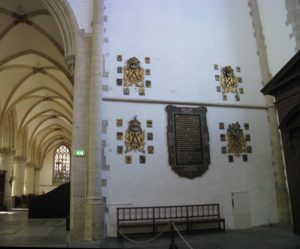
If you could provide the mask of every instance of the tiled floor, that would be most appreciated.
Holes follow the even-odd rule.
[[[80,248],[142,248],[169,249],[170,245],[170,235],[164,235],[148,243],[143,244],[130,242],[124,239],[108,238],[102,241],[88,242],[69,242],[68,233],[65,229],[65,219],[28,219],[26,209],[5,213],[0,213],[0,247],[25,247]],[[272,226],[265,226],[242,230],[228,231],[225,233],[219,232],[183,234],[183,238],[189,243],[190,247],[186,245],[182,238],[177,235],[175,237],[175,243],[178,249],[273,249],[300,249],[300,237],[291,232],[291,226],[283,225],[276,225]],[[139,241],[151,239],[151,235],[148,237],[134,237],[133,239]]]

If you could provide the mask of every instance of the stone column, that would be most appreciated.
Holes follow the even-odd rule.
[[[24,183],[25,169],[27,157],[19,155],[14,157],[14,168],[13,173],[12,192],[12,196],[17,196],[19,197],[23,195],[24,191]]]
[[[34,164],[29,162],[26,163],[25,172],[24,190],[24,195],[34,194],[33,186],[34,188]]]
[[[40,194],[39,192],[39,188],[40,172],[40,168],[34,168],[34,188],[33,190],[34,194],[38,195]]]
[[[94,0],[93,13],[93,28],[91,62],[90,100],[89,121],[89,149],[88,162],[87,181],[88,179],[87,188],[86,216],[85,233],[85,239],[90,240],[100,240],[105,236],[104,221],[104,211],[105,207],[101,189],[101,173],[102,151],[102,140],[101,136],[102,128],[102,74],[101,70],[103,62],[103,53],[102,49],[103,45],[104,0]]]
[[[88,156],[88,126],[89,94],[90,57],[91,52],[90,49],[91,37],[86,35],[83,31],[79,31],[77,35],[75,74],[74,79],[73,102],[73,119],[72,142],[72,150],[78,149],[82,149],[86,151],[86,156]],[[86,179],[87,157],[75,157],[72,152],[71,178],[70,183],[71,190],[70,211],[70,241],[77,241],[84,240],[85,220],[86,190]]]
[[[279,218],[279,222],[284,223],[291,223],[291,218],[290,203],[287,188],[285,173],[285,169],[282,156],[282,149],[280,141],[280,136],[278,127],[277,116],[276,110],[274,104],[274,98],[266,95],[266,102],[268,109],[268,115],[269,123],[271,131],[271,138],[272,150],[273,162],[275,174],[275,182],[277,197],[278,214]],[[264,41],[263,29],[261,24],[258,6],[256,0],[250,0],[249,4],[251,12],[257,45],[263,85],[267,84],[271,80],[271,76],[268,63],[266,48]]]
[[[9,148],[4,147],[0,148],[0,169],[4,171],[6,171],[5,182],[4,200],[4,204],[7,209],[10,210],[12,207],[12,201],[11,197],[12,193],[12,184],[11,179],[12,181],[13,164],[13,160],[15,151],[14,150],[10,148]]]

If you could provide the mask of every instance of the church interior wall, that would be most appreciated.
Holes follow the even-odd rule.
[[[77,21],[79,28],[80,29],[85,30],[86,33],[90,33],[92,32],[92,28],[91,25],[93,16],[92,14],[93,4],[93,0],[68,0],[69,3],[72,9]]]
[[[214,76],[221,70],[214,70],[214,63],[220,67],[230,65],[234,68],[239,66],[241,70],[238,76],[242,77],[245,94],[241,98],[243,104],[250,104],[263,105],[265,101],[263,96],[258,93],[262,85],[256,83],[261,81],[258,60],[256,52],[256,44],[247,1],[223,1],[197,2],[191,0],[188,4],[181,1],[160,3],[131,1],[124,3],[117,1],[106,2],[106,9],[107,21],[104,26],[106,31],[104,34],[108,41],[104,46],[105,71],[109,70],[109,78],[104,80],[103,84],[108,86],[108,90],[103,93],[103,97],[120,97],[145,99],[212,102],[223,102],[221,93],[216,93],[217,83]],[[134,56],[141,60],[141,66],[150,69],[151,75],[145,76],[145,80],[151,80],[151,88],[145,88],[145,95],[141,98],[135,90],[130,88],[130,96],[124,96],[122,87],[118,87],[115,81],[123,75],[117,73],[117,67],[125,65],[127,59]],[[227,103],[236,103],[233,94],[228,97]],[[150,57],[151,61],[147,66],[143,63],[145,57]],[[122,55],[123,61],[118,63],[115,56]]]
[[[133,0],[128,2],[112,1],[106,2],[105,14],[107,18],[105,25],[104,62],[103,95],[103,119],[108,122],[107,130],[103,136],[106,145],[104,154],[109,170],[102,173],[107,182],[102,192],[106,198],[109,211],[106,219],[115,221],[116,215],[115,211],[117,206],[178,205],[204,203],[220,203],[222,216],[226,217],[226,225],[231,229],[236,228],[232,209],[232,194],[236,192],[249,192],[249,207],[252,226],[273,223],[278,221],[269,129],[264,96],[259,92],[261,88],[261,77],[256,45],[247,1],[219,1],[191,2],[173,1],[156,2],[150,1],[142,2]],[[184,103],[186,107],[192,102],[194,107],[201,103],[208,104],[207,118],[210,140],[210,150],[211,162],[208,170],[203,176],[190,179],[180,177],[174,173],[168,163],[167,130],[167,115],[165,109],[168,102]],[[234,163],[228,162],[228,154],[221,154],[221,147],[227,144],[220,141],[220,133],[225,134],[228,125],[233,122],[249,123],[250,129],[252,152],[248,154],[248,162],[234,156]],[[154,154],[146,154],[146,164],[140,164],[139,160],[140,152],[117,154],[117,146],[124,146],[124,140],[117,140],[116,132],[125,132],[128,127],[128,123],[136,114],[145,132],[153,132],[153,141],[145,140],[145,150],[149,144],[154,146]],[[130,93],[124,96],[123,87],[116,84],[117,79],[123,78],[123,73],[118,72],[118,67],[123,68],[130,57],[137,57],[144,69],[150,69],[150,75],[145,75],[145,80],[151,80],[151,87],[145,87],[145,95],[140,97],[138,87],[129,87]],[[221,93],[216,90],[220,83],[214,76],[220,74],[220,68],[232,65],[236,76],[242,78],[239,88],[245,89],[238,102],[234,93],[227,94],[228,99],[224,101]],[[125,164],[125,155],[132,155],[132,164]],[[108,235],[115,236],[113,227],[108,224]],[[123,127],[116,127],[116,119],[123,119]],[[146,127],[146,120],[153,120],[153,128]],[[224,122],[225,130],[219,130],[219,122]],[[145,63],[145,57],[150,57],[150,64]],[[122,61],[117,60],[118,55],[122,55]],[[214,64],[218,64],[218,70],[214,70]],[[126,102],[134,99],[135,103]],[[240,66],[240,73],[236,70]]]
[[[286,63],[295,54],[296,44],[295,38],[292,36],[292,25],[287,23],[287,11],[285,5],[285,1],[258,0],[258,5],[264,34],[268,59],[271,74],[274,76]]]
[[[107,126],[102,137],[104,141],[103,176],[102,189],[108,207],[107,220],[109,236],[115,236],[115,231],[111,224],[116,221],[116,208],[120,206],[174,205],[200,203],[220,203],[222,216],[226,218],[226,225],[231,229],[236,229],[232,205],[233,193],[247,193],[249,197],[249,207],[251,219],[251,227],[278,222],[274,173],[272,158],[271,137],[265,98],[261,93],[262,81],[254,30],[248,0],[183,1],[179,0],[165,1],[154,0],[148,1],[129,0],[125,1],[111,0],[105,2],[104,19],[103,68],[98,69],[103,73],[103,119]],[[173,172],[168,162],[167,131],[167,115],[165,108],[168,102],[180,106],[194,107],[202,104],[208,106],[207,118],[210,140],[210,154],[211,162],[207,171],[202,176],[191,179],[180,177]],[[259,9],[266,43],[270,72],[274,75],[295,52],[295,40],[289,37],[292,28],[286,24],[286,10],[283,1],[258,1]],[[247,154],[248,161],[234,157],[234,162],[228,162],[228,154],[221,154],[221,147],[227,143],[220,141],[220,133],[226,133],[227,125],[234,122],[250,124],[250,130],[245,132],[251,135],[252,152]],[[141,152],[117,153],[117,146],[122,146],[125,150],[124,139],[117,140],[117,132],[122,132],[123,137],[129,123],[136,114],[144,131],[153,133],[153,140],[145,140],[145,150],[149,144],[154,146],[154,154],[145,153],[146,160],[144,164],[139,163]],[[139,95],[139,87],[129,87],[129,94],[125,94],[123,85],[117,85],[117,80],[123,79],[123,69],[127,60],[133,57],[138,58],[143,69],[150,69],[150,74],[143,79],[151,82],[151,86],[145,87],[145,95]],[[225,101],[220,90],[220,81],[215,77],[221,74],[220,68],[231,65],[236,76],[241,78],[238,94],[228,93]],[[79,26],[88,33],[91,31],[92,1],[69,1],[76,15]],[[146,120],[153,120],[153,128],[146,127]],[[123,127],[116,127],[116,119],[122,119]],[[132,160],[131,164],[126,164],[125,155],[130,155]],[[224,122],[225,130],[219,130],[219,122]],[[146,63],[145,57],[150,57],[150,63]],[[122,59],[116,60],[119,55]]]
[[[211,162],[207,171],[204,175],[191,179],[180,177],[173,171],[168,163],[168,154],[166,128],[167,124],[167,115],[164,109],[166,105],[154,104],[138,104],[134,103],[121,105],[117,103],[111,103],[105,102],[104,114],[108,121],[107,132],[104,136],[106,140],[105,154],[106,162],[111,168],[103,174],[107,181],[107,185],[104,190],[109,210],[108,220],[116,218],[115,207],[122,206],[183,205],[188,204],[211,203],[220,203],[222,216],[226,217],[227,228],[234,229],[232,209],[231,194],[235,192],[248,192],[250,196],[251,221],[253,226],[278,222],[277,213],[273,172],[271,154],[267,116],[265,110],[255,110],[235,109],[234,114],[231,108],[208,107],[207,118],[210,140],[210,148]],[[253,152],[248,154],[248,162],[244,162],[241,157],[234,157],[234,162],[228,162],[228,154],[221,154],[221,146],[226,146],[226,142],[221,142],[219,136],[223,131],[219,130],[220,117],[225,124],[237,121],[241,123],[248,122],[250,126],[251,141],[247,143],[252,145]],[[124,141],[117,140],[115,132],[124,132],[128,127],[127,123],[132,119],[134,114],[141,123],[141,127],[147,132],[153,132],[153,141],[145,140],[146,153],[136,152],[117,154],[117,146],[124,146]],[[123,119],[124,127],[116,127],[116,118]],[[154,154],[147,154],[147,145],[154,145]],[[153,128],[148,128],[145,124],[148,119],[153,120]],[[126,165],[125,158],[129,154],[132,158],[132,163]],[[145,155],[146,163],[142,165],[139,161],[140,155]],[[109,227],[109,234],[113,236],[113,227]]]

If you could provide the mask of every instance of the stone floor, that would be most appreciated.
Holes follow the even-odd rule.
[[[102,241],[92,242],[69,242],[68,232],[65,229],[65,219],[27,219],[28,210],[15,210],[11,212],[0,212],[0,247],[27,247],[70,248],[129,248],[140,249],[144,248],[148,249],[152,248],[159,249],[170,249],[170,234],[166,234],[148,243],[136,243],[130,242],[124,239],[108,238]],[[249,229],[230,231],[229,229],[226,233],[218,232],[213,232],[207,233],[199,232],[191,234],[183,234],[183,239],[176,234],[175,239],[175,243],[177,247],[171,247],[179,249],[272,249],[300,249],[300,237],[291,232],[291,226],[281,225],[274,225],[272,226],[263,226]],[[151,236],[130,237],[137,241],[151,240]],[[190,245],[188,246],[183,240],[184,239]]]

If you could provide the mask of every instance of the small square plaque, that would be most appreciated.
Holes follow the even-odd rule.
[[[123,90],[123,94],[125,95],[129,95],[130,91],[128,87],[124,87]]]
[[[131,164],[132,162],[132,157],[130,155],[126,155],[125,158],[125,163],[127,164]]]
[[[154,152],[154,146],[148,146],[147,148],[148,154],[153,154]]]
[[[116,80],[116,85],[118,86],[122,86],[123,82],[122,79],[118,78]]]
[[[123,125],[123,119],[116,119],[116,126],[118,127],[122,127]]]
[[[117,73],[122,73],[122,67],[117,67]]]
[[[223,130],[225,127],[224,122],[219,122],[219,129]]]
[[[146,162],[146,156],[144,155],[140,155],[139,161],[140,159],[140,164],[145,164]]]
[[[117,146],[117,154],[123,154],[123,146]]]
[[[247,146],[247,153],[252,153],[252,146]]]
[[[152,132],[148,132],[147,135],[147,140],[153,140],[153,133]]]
[[[227,152],[227,147],[226,146],[222,146],[221,148],[221,152],[222,154],[226,154]]]
[[[139,90],[139,95],[144,96],[145,94],[145,92],[144,87],[140,87]]]
[[[123,140],[123,132],[117,132],[116,137],[118,138],[116,139],[120,141]]]
[[[151,86],[151,81],[150,80],[146,80],[145,82],[145,86],[148,88],[152,87]]]
[[[117,61],[122,61],[122,55],[117,55]]]
[[[148,128],[152,128],[153,126],[153,121],[152,120],[148,120],[146,121],[146,125]]]
[[[226,139],[226,138],[225,134],[220,134],[220,141],[225,141]]]

